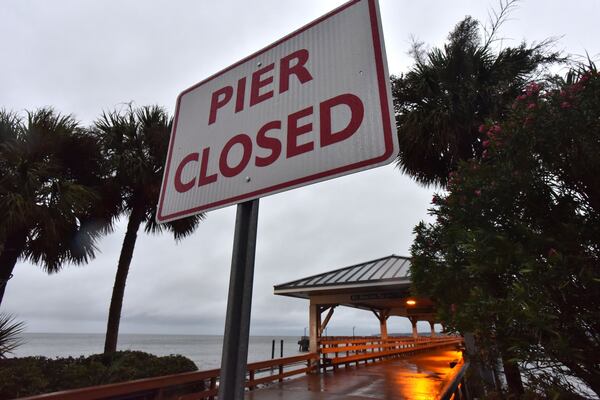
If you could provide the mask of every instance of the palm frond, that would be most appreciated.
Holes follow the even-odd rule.
[[[0,359],[7,358],[7,354],[12,354],[14,350],[23,344],[24,342],[22,335],[25,329],[25,323],[21,321],[17,322],[12,314],[0,313]]]
[[[154,209],[152,215],[147,219],[144,230],[146,233],[155,234],[161,233],[165,230],[170,231],[173,235],[175,240],[178,241],[192,234],[196,229],[201,221],[202,221],[206,218],[206,214],[202,213],[171,222],[160,224],[156,223],[156,214],[155,216],[156,209]]]
[[[81,127],[79,122],[71,116],[58,113],[50,107],[28,112],[24,123],[14,114],[0,112],[0,129],[17,131],[10,134],[11,140],[5,141],[0,149],[0,158],[4,174],[0,177],[0,217],[3,221],[0,230],[0,236],[6,237],[16,232],[27,232],[27,241],[21,257],[40,264],[49,272],[57,272],[65,262],[83,263],[94,257],[97,237],[111,229],[114,217],[100,207],[106,173],[97,138]]]
[[[164,108],[156,105],[136,107],[130,106],[123,110],[116,110],[104,113],[94,124],[93,133],[98,139],[102,149],[102,156],[108,161],[110,173],[113,177],[113,184],[118,188],[122,201],[122,212],[129,212],[135,207],[145,209],[145,232],[156,233],[162,232],[163,228],[155,223],[153,216],[156,212],[156,207],[173,120]],[[184,233],[176,235],[176,239],[188,234],[187,229],[176,229]],[[198,223],[200,219],[194,219],[194,223]]]
[[[19,135],[23,130],[22,119],[18,114],[7,110],[1,107],[0,112],[0,146],[6,142],[13,141],[17,139]]]
[[[498,120],[504,115],[528,82],[535,77],[544,66],[564,61],[560,54],[551,51],[551,39],[530,47],[523,43],[516,47],[508,47],[495,52],[490,45],[490,38],[494,38],[500,25],[516,2],[510,0],[502,3],[501,11],[496,15],[499,22],[486,36],[486,42],[482,41],[479,22],[469,16],[457,24],[443,47],[428,50],[425,56],[421,50],[415,60],[415,64],[409,72],[400,76],[392,77],[392,89],[400,149],[396,165],[422,185],[443,187],[447,182],[449,172],[456,169],[460,161],[481,157],[483,138],[477,128],[487,120]]]

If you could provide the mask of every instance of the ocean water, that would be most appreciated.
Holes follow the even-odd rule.
[[[139,350],[160,356],[174,354],[180,354],[193,360],[200,370],[219,368],[222,349],[223,337],[215,335],[162,335],[140,334],[123,334],[119,336],[118,350]],[[50,358],[59,357],[88,355],[101,353],[104,345],[104,334],[38,333],[24,333],[23,338],[26,342],[13,352],[15,357],[31,356],[45,356]],[[298,343],[299,337],[279,336],[251,336],[249,341],[248,362],[267,360],[271,358],[272,340],[276,340],[275,357],[280,357],[280,340],[284,340],[283,357],[298,355]]]

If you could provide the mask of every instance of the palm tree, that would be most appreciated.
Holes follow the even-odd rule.
[[[94,133],[101,143],[102,154],[109,164],[109,183],[120,192],[119,209],[128,215],[128,222],[117,266],[117,270],[110,305],[104,352],[108,354],[116,351],[119,327],[125,287],[139,228],[144,223],[146,233],[160,233],[165,229],[172,232],[176,241],[192,233],[203,218],[202,214],[160,225],[155,222],[156,209],[166,156],[172,121],[165,110],[157,106],[147,106],[136,109],[130,107],[124,112],[115,111],[103,114],[95,123]]]
[[[480,34],[480,23],[468,16],[455,26],[443,48],[424,51],[421,43],[414,43],[411,53],[416,63],[407,74],[392,78],[392,91],[399,135],[400,151],[397,162],[401,170],[425,185],[446,185],[450,172],[457,168],[459,161],[481,157],[483,150],[483,134],[477,130],[487,119],[499,120],[528,82],[545,66],[562,60],[559,55],[548,51],[551,40],[531,47],[523,43],[516,47],[508,47],[495,52],[493,48],[498,30],[514,2],[507,2],[498,14],[484,40]]]
[[[80,264],[88,262],[94,256],[96,239],[110,228],[110,219],[106,220],[101,214],[102,207],[98,207],[98,201],[101,195],[100,162],[97,141],[85,131],[73,117],[61,115],[48,107],[29,113],[25,122],[16,114],[5,110],[0,111],[0,215],[0,303],[3,297],[7,282],[12,276],[16,262],[20,259],[40,264],[49,274],[59,271],[65,262]]]

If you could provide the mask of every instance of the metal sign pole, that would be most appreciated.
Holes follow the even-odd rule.
[[[237,209],[228,300],[223,344],[219,390],[218,396],[219,400],[242,400],[244,396],[244,387],[247,365],[247,361],[251,307],[258,214],[259,199],[238,204]]]

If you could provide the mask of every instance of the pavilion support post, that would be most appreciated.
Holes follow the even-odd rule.
[[[388,338],[387,325],[387,318],[382,318],[380,321],[380,329],[381,339],[384,340]]]
[[[321,331],[322,323],[322,317],[323,307],[319,305],[317,307],[317,348],[318,350],[319,346],[318,344],[320,340],[322,335]]]
[[[433,338],[436,336],[435,329],[434,327],[435,323],[434,321],[429,321],[430,327],[430,337]]]
[[[382,310],[378,313],[373,310],[373,312],[376,316],[378,319],[380,323],[380,331],[381,339],[384,340],[388,338],[387,323],[387,321],[390,315],[390,310]]]
[[[382,340],[382,341],[388,339],[387,323],[387,319],[388,319],[390,315],[390,311],[389,309],[381,310],[379,312],[373,309],[371,309],[372,312],[380,322],[380,336]]]
[[[418,338],[417,323],[418,322],[417,318],[413,317],[411,317],[409,318],[412,325],[412,336],[415,340],[416,339]]]
[[[319,348],[318,343],[319,334],[320,326],[320,307],[311,297],[309,305],[309,352],[314,353],[318,353]],[[319,360],[315,361],[311,361],[311,366],[316,365],[315,372],[319,373]]]

